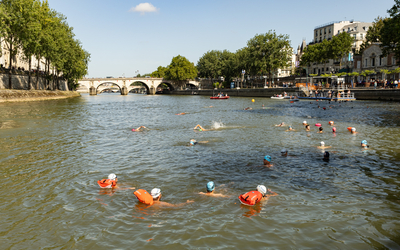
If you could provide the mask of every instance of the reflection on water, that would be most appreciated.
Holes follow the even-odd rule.
[[[269,248],[273,249],[300,248],[329,248],[350,249],[399,248],[399,204],[400,116],[399,103],[361,101],[342,103],[314,102],[301,101],[295,103],[279,100],[243,98],[232,98],[228,100],[213,100],[200,96],[158,96],[103,94],[66,100],[26,103],[0,104],[0,174],[2,181],[0,240],[4,249],[27,249],[50,248],[85,249],[110,247],[124,249],[149,247],[166,249],[189,248]],[[112,172],[117,173],[120,186],[142,188],[149,191],[156,186],[162,189],[163,201],[175,204],[192,200],[196,201],[180,207],[163,208],[151,207],[138,203],[131,189],[100,190],[96,182]],[[241,205],[237,198],[239,194],[255,189],[258,184],[263,184],[280,194],[253,208]],[[199,195],[211,179],[216,183],[218,192],[230,196],[229,198]],[[323,150],[317,148],[322,140],[329,146],[330,162],[322,161]],[[273,166],[271,171],[261,167],[265,154],[271,155]],[[287,127],[274,127],[281,122],[291,125],[296,131],[286,132]],[[191,138],[209,143],[188,147]],[[192,129],[197,124],[214,130],[199,132]],[[312,125],[310,133],[305,131],[301,123],[305,120]],[[145,125],[149,130],[133,133],[130,129]],[[359,144],[364,138],[371,147],[364,151]],[[314,123],[321,123],[325,133],[318,134]],[[281,157],[281,148],[287,148],[291,157]],[[346,129],[351,126],[357,128],[358,134],[353,135]],[[335,135],[328,124],[332,119],[337,129]]]

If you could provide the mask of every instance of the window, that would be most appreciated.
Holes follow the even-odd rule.
[[[315,34],[315,36],[318,36],[318,31],[316,31]]]
[[[331,32],[331,28],[329,28],[329,35]]]
[[[326,28],[324,28],[324,34],[326,34]]]
[[[392,57],[392,65],[395,65],[396,64],[396,60],[395,57]]]
[[[364,25],[363,30],[366,30],[366,27]]]
[[[371,58],[371,66],[374,67],[375,65],[375,58]]]
[[[348,27],[348,32],[350,32],[350,27]]]
[[[353,38],[356,39],[357,38],[356,34],[353,34]]]
[[[323,67],[321,71],[324,72],[324,68]]]
[[[355,25],[354,30],[357,31],[357,26],[356,27]]]
[[[320,35],[322,35],[322,29],[320,29]]]
[[[364,67],[367,67],[368,64],[367,63],[368,59],[365,59],[365,63]]]
[[[345,32],[345,29],[343,29],[343,32]]]
[[[379,61],[379,66],[383,65],[382,64],[382,56],[380,56]]]
[[[361,32],[360,37],[362,40],[363,38],[363,34]]]
[[[340,30],[338,30],[338,34],[340,34]]]
[[[360,70],[361,66],[361,61],[357,61],[357,68],[359,68]]]
[[[325,41],[326,37],[324,34],[324,39]]]

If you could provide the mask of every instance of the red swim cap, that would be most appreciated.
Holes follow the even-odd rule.
[[[333,132],[336,132],[336,128],[334,126],[332,129]]]

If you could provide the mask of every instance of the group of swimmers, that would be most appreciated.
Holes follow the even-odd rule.
[[[177,204],[172,204],[167,202],[161,201],[162,194],[160,188],[153,188],[150,193],[143,189],[137,189],[134,193],[139,202],[150,206],[154,205],[166,207],[177,207],[185,205],[185,204],[195,202],[192,200],[187,200],[186,202]],[[263,185],[258,185],[256,189],[242,194],[238,197],[240,202],[244,205],[252,206],[257,204],[262,200],[266,201],[269,197],[278,195],[277,193],[272,191],[268,189]],[[100,188],[113,189],[119,188],[117,184],[118,180],[117,176],[113,173],[108,175],[108,178],[97,181]],[[213,181],[209,181],[206,185],[206,192],[199,192],[199,194],[217,197],[229,197],[231,196],[215,192],[215,185]],[[134,187],[127,189],[135,189]]]

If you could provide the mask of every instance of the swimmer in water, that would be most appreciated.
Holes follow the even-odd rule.
[[[335,133],[336,133],[336,127],[332,127],[332,132]]]
[[[193,146],[200,143],[207,143],[210,141],[201,141],[197,142],[195,139],[191,139],[189,143],[189,146]]]
[[[263,163],[265,164],[262,166],[267,167],[269,168],[273,166],[271,163],[271,156],[267,155],[264,157]]]
[[[286,149],[282,149],[281,152],[281,156],[286,157],[288,156],[288,150]]]
[[[277,196],[278,194],[270,189],[268,189],[263,185],[258,185],[257,187],[257,191],[262,195],[261,199],[257,200],[259,199],[256,200],[255,204],[250,204],[252,205],[254,205],[260,202],[261,201],[266,201],[272,196]],[[246,199],[250,196],[253,196],[255,192],[253,191],[251,191],[240,195],[239,198],[239,199],[243,205],[244,204],[249,205],[249,204],[247,204],[248,200],[252,200],[252,198],[248,199]],[[272,194],[267,194],[267,192],[271,193]]]
[[[187,113],[182,112],[184,113],[179,113],[175,115],[185,115]]]
[[[198,193],[200,194],[212,196],[217,197],[229,197],[231,196],[220,194],[218,194],[214,193],[215,189],[215,185],[213,181],[211,181],[207,183],[206,188],[207,192],[206,193],[202,192]]]
[[[303,127],[304,126],[308,125],[307,121],[303,121],[302,125],[303,123]]]
[[[291,127],[293,126],[289,126],[287,130],[284,132],[292,131],[296,131]]]
[[[107,179],[100,180],[97,182],[100,187],[103,188],[122,189],[120,190],[129,189],[135,189],[135,187],[126,188],[122,188],[117,185],[118,180],[117,176],[113,173],[109,174]]]
[[[369,147],[369,146],[366,140],[363,140],[361,143],[361,147],[365,148],[363,149],[368,149]]]
[[[159,188],[155,188],[151,190],[151,195],[153,198],[153,205],[168,207],[177,207],[182,206],[188,203],[195,202],[192,200],[187,200],[185,203],[173,204],[161,201],[160,200],[162,196],[161,191]]]
[[[306,132],[307,131],[310,131],[310,125],[307,124],[305,127]]]
[[[359,132],[356,132],[356,128],[352,127],[354,128],[351,128],[351,133],[353,134],[357,134]]]
[[[317,146],[317,148],[322,149],[331,148],[331,146],[325,146],[325,144],[322,140],[320,143],[320,146]]]
[[[321,127],[319,127],[319,131],[316,133],[323,133],[323,128]]]
[[[213,129],[205,129],[200,125],[199,124],[197,125],[192,129],[197,130],[198,128],[198,131],[208,131]]]
[[[148,129],[144,126],[141,126],[135,129],[132,129],[133,132],[138,132],[142,130],[140,129]]]
[[[277,125],[274,125],[280,127],[285,126],[287,125],[283,122]]]
[[[334,125],[334,121],[329,121],[329,123],[328,124],[332,126]]]
[[[330,156],[328,151],[325,151],[323,156],[323,160],[325,161],[329,161],[329,156]]]
[[[250,107],[246,107],[248,108],[244,108],[244,110],[252,110],[252,108]]]

